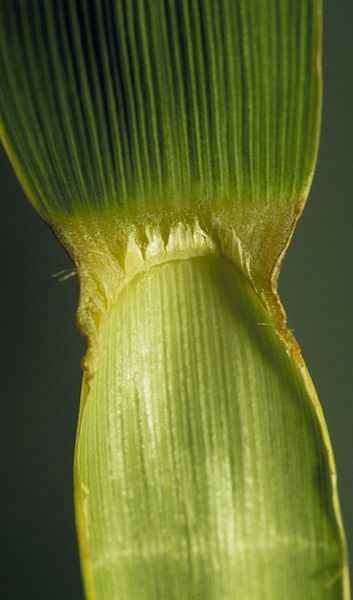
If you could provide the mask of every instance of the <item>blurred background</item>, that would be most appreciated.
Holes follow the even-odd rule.
[[[52,275],[72,266],[70,260],[47,227],[28,204],[3,151],[0,157],[0,190],[6,208],[0,221],[1,269],[1,371],[0,478],[2,485],[0,515],[0,596],[7,600],[82,600],[72,496],[72,465],[81,381],[80,360],[84,352],[84,344],[75,327],[75,313],[78,295],[78,284],[76,276],[61,283]],[[352,345],[353,335],[352,302],[353,296],[352,257],[353,175],[352,171],[353,107],[352,59],[353,53],[353,3],[349,0],[325,0],[324,71],[325,82],[322,133],[318,164],[308,203],[285,260],[280,281],[281,296],[287,310],[289,326],[294,329],[322,403],[335,452],[342,509],[349,543],[353,547],[353,450]]]

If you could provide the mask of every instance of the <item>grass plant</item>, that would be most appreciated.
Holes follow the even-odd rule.
[[[75,458],[75,503],[84,587],[88,600],[284,600],[349,600],[346,548],[336,488],[335,464],[322,411],[297,343],[289,329],[276,288],[280,266],[309,191],[317,153],[321,104],[321,0],[3,0],[0,12],[1,119],[3,143],[31,203],[72,256],[81,282],[77,324],[87,340]]]

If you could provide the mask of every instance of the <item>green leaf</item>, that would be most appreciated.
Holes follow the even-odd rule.
[[[56,212],[77,212],[88,207],[140,211],[179,211],[202,206],[213,211],[245,205],[254,208],[273,203],[285,206],[288,212],[305,196],[310,181],[316,152],[320,93],[318,54],[320,42],[320,2],[303,0],[229,0],[200,2],[193,0],[75,1],[71,3],[14,1],[4,0],[1,12],[1,66],[3,77],[1,108],[5,134],[17,160],[17,165],[40,213],[53,216]]]
[[[53,229],[74,260],[80,279],[79,327],[88,340],[75,467],[76,504],[83,573],[88,597],[98,600],[118,597],[155,598],[328,599],[349,598],[345,542],[337,495],[334,461],[321,409],[295,339],[288,329],[276,289],[280,265],[310,187],[317,150],[321,101],[321,0],[69,0],[3,0],[0,10],[1,119],[4,145],[32,204]]]
[[[30,2],[26,0],[4,0],[0,16],[0,66],[4,83],[0,103],[5,144],[32,203],[53,227],[78,264],[90,263],[84,270],[100,271],[87,257],[91,245],[101,246],[100,251],[124,255],[129,234],[137,228],[137,236],[143,245],[146,226],[158,226],[167,239],[171,226],[181,221],[192,226],[198,221],[207,235],[217,239],[219,228],[238,237],[249,260],[253,281],[272,311],[281,312],[273,296],[279,265],[310,186],[317,147],[321,96],[320,74],[321,6],[320,0],[202,0],[118,0],[114,1]],[[106,232],[114,218],[116,231],[114,245]],[[111,287],[111,283],[99,282],[99,287]]]
[[[87,539],[86,581],[92,580],[91,598],[176,599],[280,600],[285,599],[330,600],[343,598],[342,548],[333,499],[330,494],[330,468],[319,422],[300,370],[289,357],[268,313],[252,288],[234,267],[220,258],[203,256],[187,260],[176,260],[155,267],[132,281],[123,291],[102,326],[101,343],[104,350],[83,409],[76,459],[76,499],[78,512],[83,511],[80,532],[81,540]]]

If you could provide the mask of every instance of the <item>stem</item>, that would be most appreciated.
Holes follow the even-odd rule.
[[[101,330],[99,363],[88,390],[81,414],[75,462],[76,505],[84,575],[88,599],[131,598],[135,600],[226,599],[257,600],[294,599],[339,599],[343,597],[343,543],[333,501],[334,494],[321,427],[299,369],[288,355],[266,309],[245,277],[226,260],[212,255],[165,262],[135,277],[121,293],[104,319]]]

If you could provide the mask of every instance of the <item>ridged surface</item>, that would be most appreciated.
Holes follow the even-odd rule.
[[[321,0],[83,0],[58,1],[3,0],[0,11],[0,63],[2,84],[0,107],[5,135],[23,182],[40,212],[53,218],[56,212],[79,212],[82,207],[117,207],[129,210],[193,211],[201,204],[214,210],[227,207],[261,206],[273,203],[295,207],[307,193],[316,153],[320,104],[319,65]]]
[[[321,431],[301,376],[276,333],[264,307],[246,280],[229,263],[217,257],[202,257],[156,266],[130,283],[108,315],[102,331],[101,361],[83,412],[77,451],[77,510],[82,512],[81,539],[88,537],[86,577],[89,572],[93,586],[88,597],[97,599],[172,600],[333,600],[342,599],[342,549],[332,503],[332,490]]]
[[[1,116],[3,140],[16,170],[35,208],[50,222],[76,262],[81,280],[80,324],[94,350],[86,358],[86,375],[77,449],[76,497],[82,559],[88,596],[94,600],[205,599],[212,600],[341,599],[345,552],[328,437],[314,392],[309,394],[309,380],[294,342],[283,325],[283,316],[274,288],[279,262],[307,195],[317,150],[320,104],[320,0],[2,0],[0,11]],[[114,260],[124,267],[126,241],[132,233],[143,256],[153,226],[165,242],[173,226],[192,227],[197,221],[215,245],[213,225],[238,240],[250,277],[275,317],[274,324],[247,281],[222,259],[200,258],[166,264],[136,278],[114,302],[111,292],[117,282],[103,274],[116,272]],[[303,378],[274,329],[280,328],[303,370]]]

